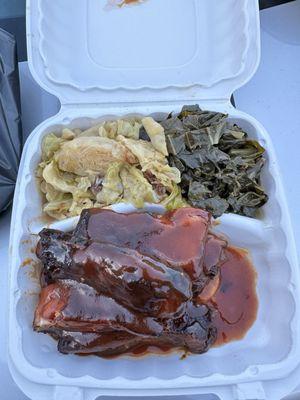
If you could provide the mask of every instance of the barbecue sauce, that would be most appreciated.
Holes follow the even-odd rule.
[[[215,310],[213,318],[213,323],[217,328],[218,332],[216,341],[213,347],[216,347],[233,341],[242,339],[247,333],[256,319],[258,306],[258,300],[256,292],[256,286],[257,274],[249,258],[246,250],[229,246],[225,251],[226,260],[220,269],[220,275],[213,281],[213,285],[217,282],[219,286],[214,295],[208,302],[211,308]],[[150,347],[143,345],[137,347],[126,355],[136,357],[146,356],[149,354],[168,354],[172,352],[172,348],[168,346],[158,348],[153,346]],[[203,296],[202,301],[204,300],[205,296]]]
[[[190,351],[198,354],[207,350],[212,344],[216,346],[243,338],[255,320],[258,306],[256,291],[256,273],[246,250],[230,247],[225,239],[209,231],[210,221],[209,214],[200,209],[184,208],[159,216],[142,213],[119,214],[109,210],[90,209],[83,212],[77,226],[71,235],[52,230],[43,230],[40,234],[40,241],[37,247],[37,255],[44,263],[43,267],[50,278],[43,289],[36,312],[34,326],[36,330],[52,334],[56,331],[60,351],[65,354],[74,351],[74,343],[79,346],[77,350],[110,358],[120,355],[142,356],[151,353],[167,354],[172,350],[185,348],[185,355]],[[134,268],[141,273],[141,262],[136,253],[164,262],[174,273],[180,271],[190,278],[192,286],[191,294],[186,293],[183,297],[184,314],[169,316],[167,320],[164,314],[152,316],[143,304],[138,312],[133,310],[135,299],[126,304],[125,297],[132,293],[140,300],[140,293],[130,287],[125,288],[126,277],[129,285]],[[93,273],[104,268],[97,256],[112,261],[111,270],[117,274],[125,268],[127,276],[120,278],[125,289],[122,299],[110,272],[106,288],[109,292],[103,294],[104,288],[94,287],[96,281],[103,281],[103,277]],[[156,263],[150,262],[154,271],[144,268],[146,275],[140,275],[146,283],[156,283],[158,271]],[[161,279],[165,294],[169,298],[167,279]],[[177,274],[172,285],[176,288],[181,278]],[[79,276],[75,267],[78,263],[84,274]],[[118,252],[122,247],[126,250],[121,258]],[[128,261],[128,253],[135,255],[134,260]],[[90,259],[95,259],[95,265],[91,271]],[[70,327],[75,331],[66,338],[65,332],[71,331]],[[149,284],[154,299],[156,293]],[[162,293],[158,292],[159,298],[164,298]],[[54,275],[60,271],[63,275]],[[121,265],[118,270],[116,263]],[[101,336],[110,333],[108,337]],[[90,253],[92,245],[94,250]],[[87,280],[92,275],[93,279]]]
[[[205,249],[205,244],[210,223],[210,217],[207,212],[199,209],[191,208],[183,208],[168,213],[161,216],[153,216],[147,213],[141,213],[119,214],[109,210],[100,213],[98,209],[92,209],[83,212],[82,220],[84,224],[86,213],[88,221],[84,230],[79,224],[75,231],[77,236],[84,236],[84,240],[99,241],[100,237],[102,243],[107,243],[130,248],[178,268],[187,273],[193,281],[197,280],[202,274],[202,267]],[[175,244],[180,243],[180,246]]]
[[[248,257],[247,251],[245,250],[233,247],[229,247],[224,251],[227,259],[220,269],[220,284],[217,291],[210,301],[210,305],[216,310],[213,319],[213,324],[218,328],[218,334],[215,346],[224,344],[234,340],[238,340],[243,338],[254,322],[256,318],[258,306],[258,301],[256,291],[256,272]]]
[[[256,292],[256,286],[257,274],[248,256],[247,251],[239,248],[232,247],[228,247],[225,251],[226,260],[220,269],[220,274],[215,280],[219,286],[214,295],[208,303],[214,310],[213,323],[217,328],[218,332],[216,341],[213,347],[216,347],[233,341],[242,339],[247,333],[256,319],[258,306],[258,300]],[[173,350],[167,346],[164,348],[147,348],[147,346],[141,346],[132,351],[131,356],[143,356],[149,354],[166,354]]]

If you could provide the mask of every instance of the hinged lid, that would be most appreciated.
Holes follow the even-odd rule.
[[[255,73],[259,60],[259,19],[258,4],[256,0],[146,0],[136,4],[108,7],[107,3],[120,3],[120,0],[27,0],[27,30],[29,66],[34,77],[44,89],[58,96],[62,103],[82,104],[87,103],[122,103],[150,101],[183,100],[228,100],[233,91],[244,84]]]

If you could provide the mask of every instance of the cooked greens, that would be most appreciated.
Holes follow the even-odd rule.
[[[190,205],[208,210],[216,217],[228,212],[253,217],[257,215],[257,210],[269,200],[260,182],[261,171],[265,163],[264,148],[256,141],[250,138],[238,125],[230,124],[226,114],[201,110],[198,105],[183,107],[179,114],[155,119],[151,117],[122,119],[103,122],[83,131],[79,129],[63,129],[60,136],[52,133],[45,136],[42,145],[42,159],[37,171],[41,190],[45,195],[44,211],[53,218],[60,219],[77,215],[85,208],[108,206],[121,201],[131,203],[137,207],[143,207],[145,202],[160,204],[169,209],[173,209]]]
[[[160,122],[165,130],[170,165],[176,167],[181,173],[181,181],[180,185],[183,195],[191,205],[209,210],[216,218],[226,212],[231,212],[252,217],[256,215],[258,209],[265,204],[268,198],[260,183],[260,174],[265,162],[264,155],[265,150],[257,141],[249,139],[247,134],[239,126],[228,123],[227,115],[217,112],[203,111],[197,105],[193,106],[185,106],[178,115],[169,115],[167,119]]]
[[[45,137],[42,144],[42,161],[39,165],[37,175],[40,181],[40,187],[45,196],[46,201],[43,210],[53,218],[58,219],[79,215],[84,208],[108,206],[121,201],[133,204],[137,207],[143,207],[145,202],[162,204],[169,209],[181,207],[187,203],[182,199],[180,189],[177,185],[181,179],[179,169],[168,166],[166,142],[163,127],[151,118],[146,118],[142,121],[138,119],[122,119],[115,121],[107,121],[83,131],[78,130],[64,129],[60,137],[52,133]],[[144,126],[153,142],[139,139],[140,131]]]

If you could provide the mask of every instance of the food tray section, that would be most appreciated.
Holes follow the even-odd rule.
[[[259,308],[256,321],[244,339],[213,349],[200,356],[194,355],[182,360],[175,354],[163,357],[154,356],[138,359],[123,358],[112,360],[105,360],[94,357],[63,356],[57,352],[55,343],[50,337],[32,332],[32,320],[39,290],[39,285],[30,272],[30,267],[19,268],[29,257],[35,265],[35,257],[29,250],[36,245],[36,236],[32,235],[46,225],[42,212],[42,202],[34,174],[41,157],[40,151],[42,139],[48,132],[61,131],[63,127],[76,128],[87,128],[101,121],[123,117],[127,110],[118,108],[99,118],[99,110],[95,109],[85,113],[84,119],[82,110],[68,110],[45,122],[32,134],[25,146],[21,168],[23,172],[17,184],[11,236],[11,268],[10,332],[14,332],[9,339],[10,356],[15,369],[30,381],[47,385],[57,385],[74,386],[74,378],[78,387],[106,389],[109,394],[117,384],[119,389],[138,391],[148,389],[150,394],[159,387],[166,389],[180,388],[182,393],[188,393],[189,389],[197,387],[200,394],[205,387],[235,385],[246,380],[263,382],[284,376],[296,367],[299,350],[299,288],[296,283],[299,278],[294,245],[275,158],[270,140],[262,127],[252,118],[234,109],[217,111],[228,111],[230,121],[239,125],[266,148],[267,164],[264,169],[263,184],[269,196],[269,202],[264,206],[260,220],[229,214],[220,218],[221,223],[216,229],[230,237],[233,245],[248,248],[258,275],[258,287]],[[179,111],[179,106],[154,105],[150,107],[135,107],[131,115],[148,115],[157,112]],[[56,222],[54,227],[70,231],[70,222]],[[131,208],[121,204],[116,207],[117,211],[128,212]]]

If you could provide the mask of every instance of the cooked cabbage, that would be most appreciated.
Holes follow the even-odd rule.
[[[72,205],[72,199],[68,199],[66,200],[59,200],[50,202],[45,204],[44,208],[43,206],[43,211],[49,215],[51,217],[59,220],[70,217],[69,212],[70,208]]]
[[[99,135],[99,131],[103,124],[97,124],[79,133],[77,137],[97,137]]]
[[[76,133],[70,129],[68,128],[66,128],[62,130],[62,134],[61,138],[65,140],[71,140],[75,138],[76,137]]]
[[[84,131],[79,134],[79,137],[94,137],[98,136],[107,138],[114,139],[119,135],[126,137],[131,138],[138,140],[139,138],[139,132],[142,125],[139,119],[128,119],[124,120],[120,119],[120,120],[105,121]]]
[[[43,175],[42,175],[45,182],[51,184],[52,187],[56,190],[60,192],[67,193],[73,193],[76,189],[76,184],[75,179],[71,179],[66,175],[68,174],[63,174],[59,169],[54,161],[51,161],[51,163],[46,165],[46,166],[43,171]]]
[[[96,198],[98,203],[104,205],[108,205],[113,204],[118,202],[122,199],[123,189],[123,185],[120,176],[120,171],[123,165],[122,163],[113,163],[108,169],[103,181],[102,186],[102,190],[97,194]]]
[[[126,138],[120,134],[116,139],[120,142],[137,158],[139,163],[142,167],[151,161],[156,161],[162,164],[167,164],[167,160],[166,157],[156,150],[150,142],[143,140],[137,140]]]
[[[93,208],[93,201],[87,198],[79,198],[81,197],[78,198],[73,200],[73,201],[69,209],[68,216],[69,217],[80,215],[83,210],[89,208]]]
[[[173,188],[174,183],[180,183],[181,179],[180,172],[177,168],[173,167],[171,167],[167,164],[162,164],[156,161],[151,161],[146,164],[144,164],[142,170],[145,171],[149,170],[157,179],[161,184],[170,190],[174,189]]]
[[[160,204],[164,206],[167,210],[171,210],[188,206],[188,204],[182,197],[181,190],[179,186],[177,185],[173,185],[173,189],[170,195],[161,202]]]
[[[139,208],[143,207],[145,203],[161,203],[170,209],[184,205],[177,185],[180,181],[180,173],[178,169],[168,165],[164,134],[164,129],[151,118],[143,120],[151,142],[139,139],[139,133],[142,126],[141,119],[137,118],[127,118],[129,119],[105,121],[86,130],[63,128],[61,138],[52,133],[46,136],[42,143],[42,160],[37,169],[37,176],[46,201],[43,208],[44,212],[56,219],[61,219],[79,215],[84,208],[99,207],[104,207],[121,201],[130,203]]]
[[[146,202],[153,203],[158,203],[159,199],[151,185],[145,178],[143,174],[140,170],[135,167],[124,164],[120,172],[120,175],[123,187],[123,202],[134,204],[133,205],[138,208],[142,208]]]
[[[142,123],[149,137],[154,148],[165,156],[168,156],[168,152],[166,143],[166,139],[164,131],[164,128],[151,117],[147,117],[142,119]]]
[[[142,125],[139,123],[135,121],[123,120],[118,120],[117,123],[117,135],[121,135],[125,137],[130,138],[137,140],[139,139],[139,132]]]
[[[110,164],[117,161],[132,164],[136,163],[137,161],[133,154],[122,144],[108,138],[97,136],[99,137],[82,137],[76,138],[63,144],[60,149],[55,155],[55,160],[57,161],[59,168],[63,171],[70,172],[82,176],[99,175],[104,176]]]
[[[61,192],[57,190],[50,184],[43,181],[43,182],[45,185],[45,190],[42,189],[42,190],[45,194],[45,196],[48,202],[58,201],[62,201],[70,199],[72,199],[72,195],[69,193],[67,193]]]
[[[51,133],[46,136],[45,137],[42,142],[42,161],[47,161],[51,160],[55,153],[56,152],[60,149],[61,145],[66,141],[62,138],[58,138],[55,134]]]

